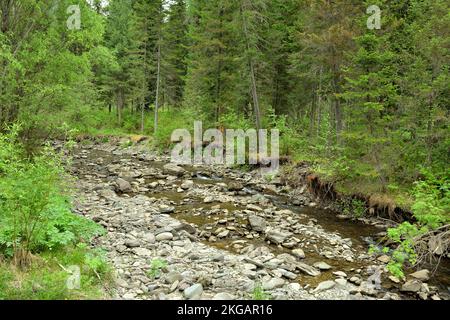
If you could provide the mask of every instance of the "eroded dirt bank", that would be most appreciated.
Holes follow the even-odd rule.
[[[256,287],[261,287],[274,299],[364,299],[447,298],[437,287],[423,279],[413,279],[405,284],[394,284],[385,269],[386,258],[367,255],[368,246],[385,226],[378,221],[367,224],[349,221],[316,206],[316,201],[304,186],[293,190],[275,179],[270,184],[254,174],[241,172],[222,167],[181,167],[171,164],[169,157],[157,156],[141,143],[125,149],[119,140],[117,143],[82,143],[74,152],[73,173],[78,179],[79,194],[76,211],[102,224],[107,230],[106,236],[95,240],[94,245],[104,247],[108,253],[108,258],[117,273],[114,297],[124,299],[252,299]],[[157,277],[149,276],[152,261],[163,261],[168,264]]]

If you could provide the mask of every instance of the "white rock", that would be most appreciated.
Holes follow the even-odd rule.
[[[235,297],[232,295],[228,293],[222,292],[224,293],[218,293],[211,299],[214,300],[220,300],[224,301],[231,300],[235,300]]]
[[[184,296],[185,298],[190,300],[199,299],[201,296],[203,292],[203,286],[200,284],[194,284],[193,286],[189,287],[184,290]]]
[[[292,254],[299,259],[303,259],[305,258],[305,254],[303,250],[301,249],[294,249],[293,251],[292,249]]]
[[[173,239],[173,234],[170,232],[164,232],[162,233],[161,233],[157,235],[156,235],[155,239],[158,241],[162,241],[171,240]]]
[[[266,290],[274,290],[274,289],[282,287],[285,283],[285,280],[284,280],[280,278],[272,278],[272,279],[264,283],[263,284],[263,289]]]
[[[337,282],[331,281],[325,281],[323,282],[322,282],[317,286],[315,290],[313,290],[313,293],[318,293],[324,291],[329,290],[335,287],[336,283]]]

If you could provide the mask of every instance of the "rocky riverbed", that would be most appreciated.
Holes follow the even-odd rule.
[[[293,190],[275,178],[269,182],[254,173],[242,172],[224,167],[183,167],[172,164],[167,156],[156,155],[143,143],[124,148],[124,142],[115,143],[82,143],[75,149],[72,164],[72,174],[77,177],[78,194],[75,211],[101,224],[107,231],[106,235],[95,240],[92,245],[106,249],[108,258],[116,273],[113,299],[251,299],[262,290],[272,299],[439,299],[446,298],[435,286],[427,284],[429,273],[425,271],[409,277],[405,283],[390,277],[385,267],[389,257],[368,255],[368,245],[385,226],[379,221],[354,222],[318,207],[318,200],[309,195],[305,187]]]

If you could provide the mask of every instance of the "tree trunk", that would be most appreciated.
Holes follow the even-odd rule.
[[[249,37],[248,33],[247,22],[244,15],[244,10],[242,2],[241,5],[241,13],[243,24],[244,33],[246,44],[248,57],[248,61],[250,70],[251,88],[254,107],[255,119],[257,130],[261,130],[261,118],[258,93],[255,74],[253,58],[250,55],[250,48]]]
[[[158,119],[159,99],[160,82],[161,62],[161,35],[160,33],[158,43],[157,64],[157,80],[156,87],[155,106],[154,127],[154,133],[156,134],[158,127]]]

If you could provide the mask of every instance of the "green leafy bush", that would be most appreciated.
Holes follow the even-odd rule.
[[[24,159],[19,156],[21,152],[21,146],[17,141],[17,130],[13,130],[8,136],[0,136],[0,150],[9,150],[9,155],[0,161],[0,252],[6,256],[13,257],[18,264],[24,266],[29,264],[30,253],[36,253],[53,249],[86,240],[102,232],[102,228],[93,222],[71,212],[70,185],[70,180],[65,173],[59,156],[47,148],[38,156],[31,159]]]
[[[404,277],[403,268],[407,265],[415,266],[417,262],[418,254],[415,247],[415,239],[428,232],[450,223],[450,197],[449,187],[450,183],[448,177],[438,178],[429,172],[425,171],[423,173],[426,179],[415,183],[414,194],[415,201],[412,207],[413,214],[417,222],[413,224],[409,222],[405,222],[396,227],[388,230],[388,237],[397,244],[397,248],[392,252],[392,258],[388,266],[389,271],[394,275],[400,278]]]

